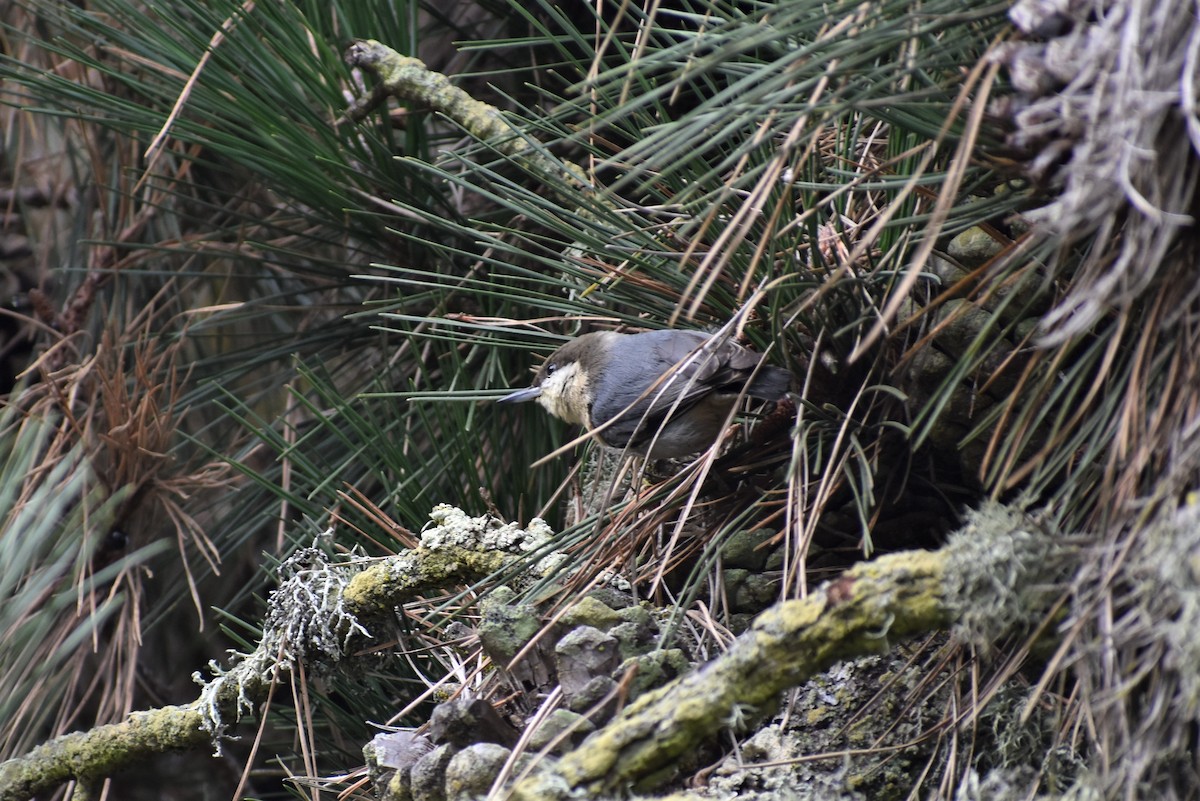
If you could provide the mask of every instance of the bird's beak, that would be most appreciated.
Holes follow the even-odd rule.
[[[539,397],[543,389],[539,386],[532,386],[530,387],[521,389],[499,399],[497,403],[518,403],[533,400]]]

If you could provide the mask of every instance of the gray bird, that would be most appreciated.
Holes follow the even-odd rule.
[[[704,450],[720,436],[739,393],[763,400],[782,400],[789,387],[792,375],[785,370],[760,364],[762,356],[731,341],[714,339],[711,335],[693,331],[663,330],[631,334],[606,331],[584,334],[557,349],[538,370],[532,385],[499,399],[503,404],[536,400],[549,412],[567,422],[584,426],[609,447],[624,448],[651,458],[676,458]]]

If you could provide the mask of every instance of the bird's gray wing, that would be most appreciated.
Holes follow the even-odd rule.
[[[596,427],[609,423],[600,433],[601,438],[613,445],[638,444],[653,436],[665,418],[685,411],[710,392],[744,379],[757,363],[759,356],[727,342],[702,350],[710,336],[698,332],[676,331],[657,331],[623,338],[615,343],[608,356],[605,381],[606,390],[594,399],[591,417]]]
[[[679,374],[686,379],[681,386],[693,379],[695,383],[691,389],[683,390],[690,396],[698,386],[728,393],[746,392],[749,396],[765,400],[777,400],[783,397],[789,388],[792,376],[788,371],[768,365],[760,365],[764,355],[743,347],[728,339],[714,341],[705,334],[693,334],[699,341],[675,340],[664,348],[671,363],[677,363],[687,358],[691,351],[704,343],[704,352],[680,368]]]

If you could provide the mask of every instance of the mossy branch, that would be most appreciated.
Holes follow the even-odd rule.
[[[746,713],[754,716],[776,700],[778,695],[844,658],[887,651],[894,641],[948,626],[951,621],[944,599],[943,575],[948,556],[942,552],[911,552],[888,556],[855,568],[805,599],[781,603],[758,617],[751,629],[736,640],[730,650],[695,672],[638,699],[616,719],[563,758],[550,770],[532,777],[516,787],[516,798],[531,800],[564,797],[563,790],[582,791],[587,795],[603,794],[646,778],[672,765]]]
[[[980,513],[940,551],[899,553],[857,566],[806,599],[782,603],[762,614],[725,654],[692,673],[638,699],[617,718],[563,758],[517,785],[516,798],[560,799],[572,792],[602,793],[633,783],[651,784],[685,754],[721,731],[767,709],[781,693],[844,658],[887,651],[896,640],[957,625],[968,638],[991,640],[1001,631],[1037,619],[1057,585],[1050,578],[1059,541],[1028,528],[1021,514],[1000,507]],[[262,643],[205,687],[196,703],[132,714],[122,723],[66,735],[0,765],[0,801],[21,801],[73,779],[92,782],[160,752],[209,746],[231,718],[264,699],[271,683],[299,662],[327,668],[347,652],[350,638],[368,635],[358,620],[387,618],[401,604],[427,589],[481,579],[530,553],[546,551],[550,531],[538,520],[525,529],[443,506],[435,509],[419,548],[364,568],[361,563],[327,563],[316,549],[304,549],[285,564],[279,589],[272,593]],[[552,570],[562,555],[545,555],[528,574]]]
[[[202,713],[195,705],[165,707],[150,711],[133,713],[120,723],[65,735],[37,747],[25,755],[0,764],[0,801],[20,801],[48,792],[59,785],[72,780],[88,781],[106,777],[157,754],[211,745],[211,735],[204,726]]]
[[[227,729],[230,717],[235,720],[266,698],[271,683],[292,669],[299,655],[315,660],[331,657],[298,642],[283,648],[279,627],[266,626],[260,646],[205,685],[198,700],[187,706],[170,706],[129,715],[125,721],[55,738],[22,756],[0,763],[0,801],[24,801],[71,780],[89,781],[104,778],[152,756],[171,751],[213,747],[215,738]],[[340,595],[341,604],[365,617],[377,618],[392,614],[395,607],[432,588],[482,579],[516,557],[505,553],[473,551],[469,548],[449,545],[438,549],[419,548],[357,572],[344,565],[331,565],[348,573]],[[306,628],[326,632],[336,639],[346,636],[346,622],[328,609],[310,611]],[[275,593],[267,619],[296,619],[295,595]],[[320,589],[322,579],[311,573],[304,577],[311,589]]]
[[[474,550],[470,548],[450,546],[436,550],[418,549],[380,562],[355,575],[349,582],[343,593],[343,599],[349,612],[363,619],[367,619],[390,613],[398,606],[416,597],[420,592],[479,580],[497,572],[517,559],[514,555],[502,552]]]
[[[804,599],[784,602],[763,613],[729,650],[700,669],[638,699],[612,721],[555,764],[521,782],[514,790],[518,800],[566,798],[580,792],[591,798],[633,784],[651,785],[670,776],[673,764],[720,732],[764,712],[784,691],[798,685],[843,659],[886,652],[896,641],[954,626],[962,640],[991,640],[1013,627],[1038,622],[1059,588],[1053,577],[1063,564],[1063,543],[1032,528],[1023,514],[1009,507],[992,506],[975,513],[947,546],[937,551],[901,552],[858,565]]]
[[[432,511],[432,525],[423,534],[420,547],[363,568],[362,560],[330,563],[318,548],[302,548],[280,567],[280,585],[270,596],[262,640],[253,652],[242,655],[228,670],[212,665],[216,677],[203,683],[199,698],[191,704],[133,713],[122,722],[62,736],[0,765],[0,801],[20,801],[48,791],[69,780],[93,782],[158,753],[217,745],[226,728],[267,698],[271,684],[300,664],[328,671],[350,650],[351,639],[370,635],[358,620],[394,619],[396,607],[427,591],[482,580],[528,551],[544,550],[551,531],[538,519],[524,529],[486,516],[473,518],[445,504]],[[559,557],[545,556],[537,567],[548,570]]]
[[[350,119],[358,119],[386,95],[430,109],[443,115],[476,139],[486,143],[496,151],[517,161],[532,172],[545,178],[563,181],[576,190],[586,190],[590,186],[584,170],[574,163],[553,158],[534,140],[528,138],[516,127],[508,123],[500,109],[478,100],[454,85],[446,75],[431,70],[419,59],[402,55],[383,43],[373,40],[364,40],[351,45],[344,58],[348,64],[370,70],[380,78],[382,88],[349,112]]]

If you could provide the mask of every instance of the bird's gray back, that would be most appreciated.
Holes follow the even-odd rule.
[[[712,390],[711,379],[722,370],[722,354],[697,354],[691,361],[672,373],[672,369],[694,354],[710,337],[699,332],[663,330],[619,337],[608,352],[605,368],[606,377],[604,394],[593,399],[592,420],[597,427],[621,416],[601,433],[602,438],[613,443],[639,442],[653,435],[666,414],[678,415]]]

